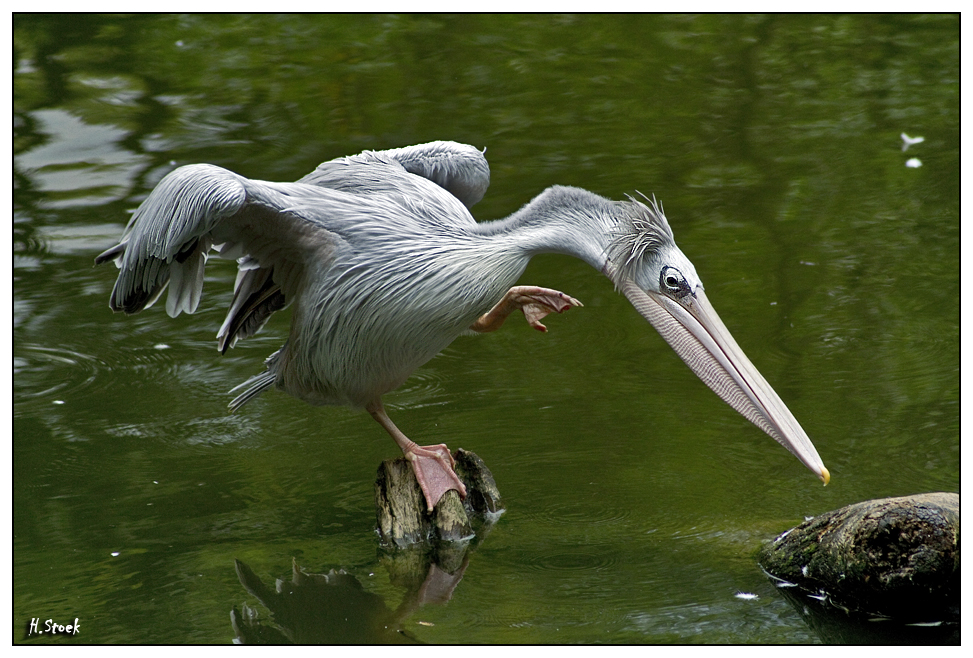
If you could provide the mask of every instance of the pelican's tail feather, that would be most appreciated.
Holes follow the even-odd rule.
[[[246,404],[265,390],[274,386],[277,378],[276,367],[278,362],[286,347],[286,342],[284,347],[270,355],[265,362],[267,370],[252,377],[230,390],[231,394],[243,390],[240,394],[231,401],[228,406],[232,412]]]
[[[235,411],[253,399],[265,390],[274,386],[276,379],[276,374],[266,371],[252,377],[229,391],[231,394],[242,389],[246,389],[231,401],[228,406],[231,412]]]

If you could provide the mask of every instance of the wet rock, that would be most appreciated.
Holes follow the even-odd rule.
[[[817,516],[782,534],[760,552],[760,564],[780,588],[796,587],[814,600],[827,603],[835,610],[861,618],[894,620],[927,625],[958,624],[960,603],[959,496],[951,493],[932,493],[866,501]]]

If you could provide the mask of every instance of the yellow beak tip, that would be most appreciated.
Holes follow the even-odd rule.
[[[823,482],[825,486],[829,484],[831,476],[827,468],[822,465],[821,470],[819,477]]]

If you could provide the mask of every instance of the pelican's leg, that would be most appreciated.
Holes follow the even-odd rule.
[[[446,445],[420,446],[406,437],[395,425],[386,413],[380,399],[367,405],[366,409],[372,416],[392,437],[401,448],[406,458],[411,464],[417,480],[426,500],[427,510],[431,512],[442,496],[449,489],[456,489],[464,499],[466,495],[466,489],[453,469],[455,463]]]
[[[559,291],[533,286],[515,286],[509,290],[499,302],[488,312],[479,318],[469,329],[482,333],[493,331],[499,328],[510,314],[518,309],[522,310],[529,325],[544,333],[548,329],[539,321],[551,312],[561,313],[573,306],[583,306],[579,301]]]

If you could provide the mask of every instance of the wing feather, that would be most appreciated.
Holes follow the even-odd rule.
[[[296,184],[275,184],[253,181],[214,165],[190,165],[175,170],[165,177],[134,214],[120,243],[96,257],[96,263],[115,261],[120,271],[110,298],[110,308],[132,314],[151,306],[168,286],[167,313],[172,317],[196,311],[201,299],[206,261],[212,247],[218,245],[220,258],[238,258],[239,271],[229,312],[218,336],[220,349],[224,351],[239,339],[255,334],[273,313],[291,303],[302,291],[306,267],[311,260],[326,265],[338,239],[319,222],[296,211],[293,195],[310,192],[320,195],[318,189]]]
[[[490,170],[484,153],[473,146],[446,141],[436,142],[380,151],[366,151],[357,155],[340,158],[323,163],[299,182],[362,195],[387,194],[401,194],[408,178],[395,174],[404,171],[428,180],[447,191],[469,208],[482,199],[490,183]],[[415,198],[427,196],[418,188]]]

